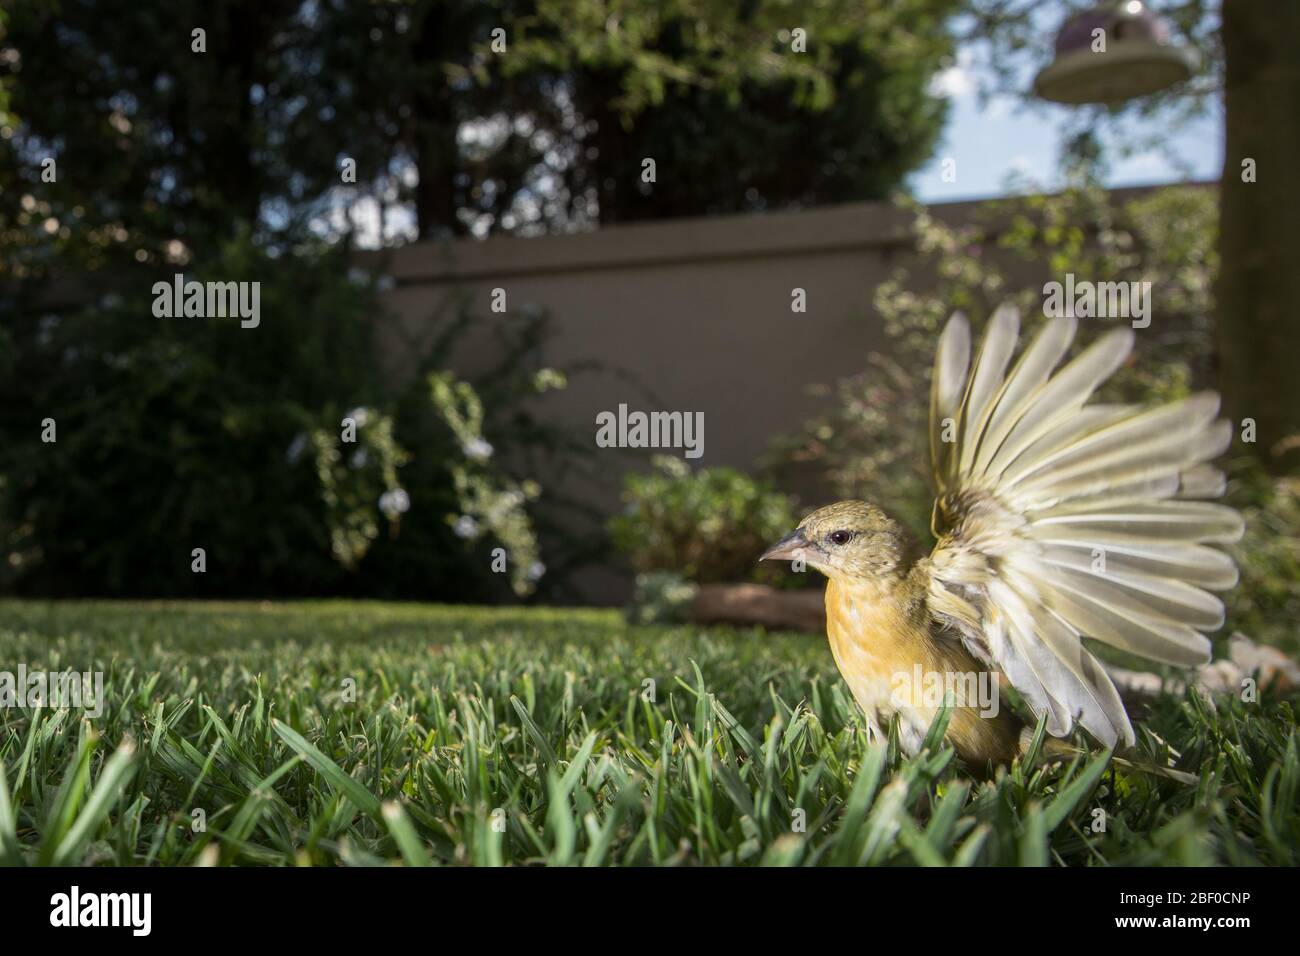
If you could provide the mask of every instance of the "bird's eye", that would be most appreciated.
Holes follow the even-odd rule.
[[[845,530],[837,530],[830,533],[829,539],[834,545],[841,546],[846,544],[852,539],[852,532]]]

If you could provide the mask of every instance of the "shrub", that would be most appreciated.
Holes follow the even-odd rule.
[[[776,539],[792,530],[797,522],[791,499],[765,484],[731,468],[715,468],[692,471],[682,460],[656,455],[651,473],[627,475],[624,482],[625,511],[608,522],[614,546],[629,557],[636,572],[674,572],[697,584],[753,580],[795,587],[802,582],[778,569],[756,564],[758,555]]]
[[[291,256],[271,256],[246,237],[230,242],[207,263],[184,268],[186,279],[260,282],[261,324],[244,330],[236,319],[156,318],[151,311],[155,275],[143,270],[123,276],[119,289],[87,308],[43,309],[17,294],[0,299],[4,331],[0,344],[0,586],[19,593],[54,595],[172,596],[251,596],[344,593],[467,600],[529,592],[542,566],[526,505],[540,490],[482,451],[513,437],[484,433],[489,416],[473,384],[434,373],[468,323],[461,314],[446,322],[418,377],[396,386],[384,377],[376,344],[377,323],[383,320],[374,280],[346,268],[346,249],[304,247]],[[526,381],[511,393],[492,385],[498,419],[531,427],[517,401],[544,388],[564,386],[564,376],[516,367],[536,360],[539,318],[523,322],[530,336],[491,373],[497,380]],[[494,574],[486,554],[499,545],[510,554],[509,574]],[[470,519],[478,523],[471,543],[485,549],[481,562],[458,533]],[[191,572],[191,552],[206,551],[206,574]],[[42,441],[44,419],[54,419],[56,442]]]
[[[1252,639],[1277,645],[1294,654],[1300,651],[1295,622],[1300,619],[1300,480],[1293,476],[1275,477],[1267,474],[1256,458],[1243,456],[1231,461],[1229,499],[1241,509],[1246,522],[1246,533],[1233,550],[1241,575],[1238,585],[1224,596],[1228,606],[1228,627],[1245,632]]]
[[[373,289],[347,278],[340,252],[323,251],[275,261],[244,239],[231,242],[204,265],[184,268],[187,279],[260,282],[261,324],[254,330],[242,329],[236,319],[158,318],[152,314],[152,284],[159,277],[144,270],[123,275],[118,289],[89,306],[44,312],[16,298],[6,299],[5,375],[0,380],[0,472],[7,476],[2,543],[13,587],[25,593],[100,595],[260,594],[325,591],[338,585],[344,570],[331,550],[331,529],[350,520],[323,502],[322,476],[304,446],[299,460],[288,454],[297,439],[323,429],[337,434],[345,410],[379,399],[371,330],[365,317],[375,309]],[[207,553],[207,574],[191,573],[191,550],[202,547]],[[40,422],[54,419],[57,442],[42,442]]]

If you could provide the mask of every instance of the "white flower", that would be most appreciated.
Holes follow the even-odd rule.
[[[542,562],[536,561],[531,564],[527,571],[527,579],[532,582],[536,582],[542,578],[546,572],[546,567]]]
[[[494,451],[493,446],[488,442],[481,438],[476,438],[466,443],[462,446],[462,450],[465,455],[472,460],[485,460],[491,457]]]
[[[472,516],[466,515],[462,515],[456,521],[453,527],[455,532],[459,537],[468,539],[475,537],[478,533],[479,527],[478,523]]]
[[[366,425],[369,419],[369,410],[363,407],[357,407],[348,412],[345,417],[353,420],[358,427],[362,427]]]
[[[379,499],[379,509],[390,519],[407,512],[410,507],[410,501],[408,493],[404,489],[398,488],[384,492]]]

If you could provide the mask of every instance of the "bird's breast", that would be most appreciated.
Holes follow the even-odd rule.
[[[911,673],[916,663],[926,661],[924,642],[904,605],[885,589],[869,585],[853,586],[830,580],[826,593],[827,630],[830,647],[838,668],[860,706],[877,729],[885,728],[895,713],[900,713],[905,749],[914,735],[917,747],[929,724],[924,714],[896,707],[893,698],[897,675]]]
[[[933,637],[927,616],[893,590],[873,584],[855,585],[830,580],[826,593],[827,629],[831,650],[840,672],[874,730],[881,731],[897,716],[902,747],[908,754],[918,752],[931,723],[942,705],[943,695],[927,692],[928,685],[968,677],[978,682],[980,667],[958,642]],[[1017,729],[995,705],[990,715],[968,698],[961,700],[950,719],[948,738],[964,756],[981,760],[990,755],[1004,756]],[[985,690],[996,697],[994,675],[984,672]]]

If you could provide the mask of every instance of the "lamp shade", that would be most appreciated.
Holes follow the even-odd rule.
[[[1171,45],[1167,24],[1138,0],[1127,0],[1119,5],[1105,5],[1075,15],[1066,20],[1056,38],[1054,59],[1034,79],[1034,90],[1039,97],[1056,102],[1074,105],[1092,103],[1113,104],[1159,91],[1191,76],[1198,64],[1195,52]],[[1104,31],[1104,50],[1097,48],[1097,30]]]

